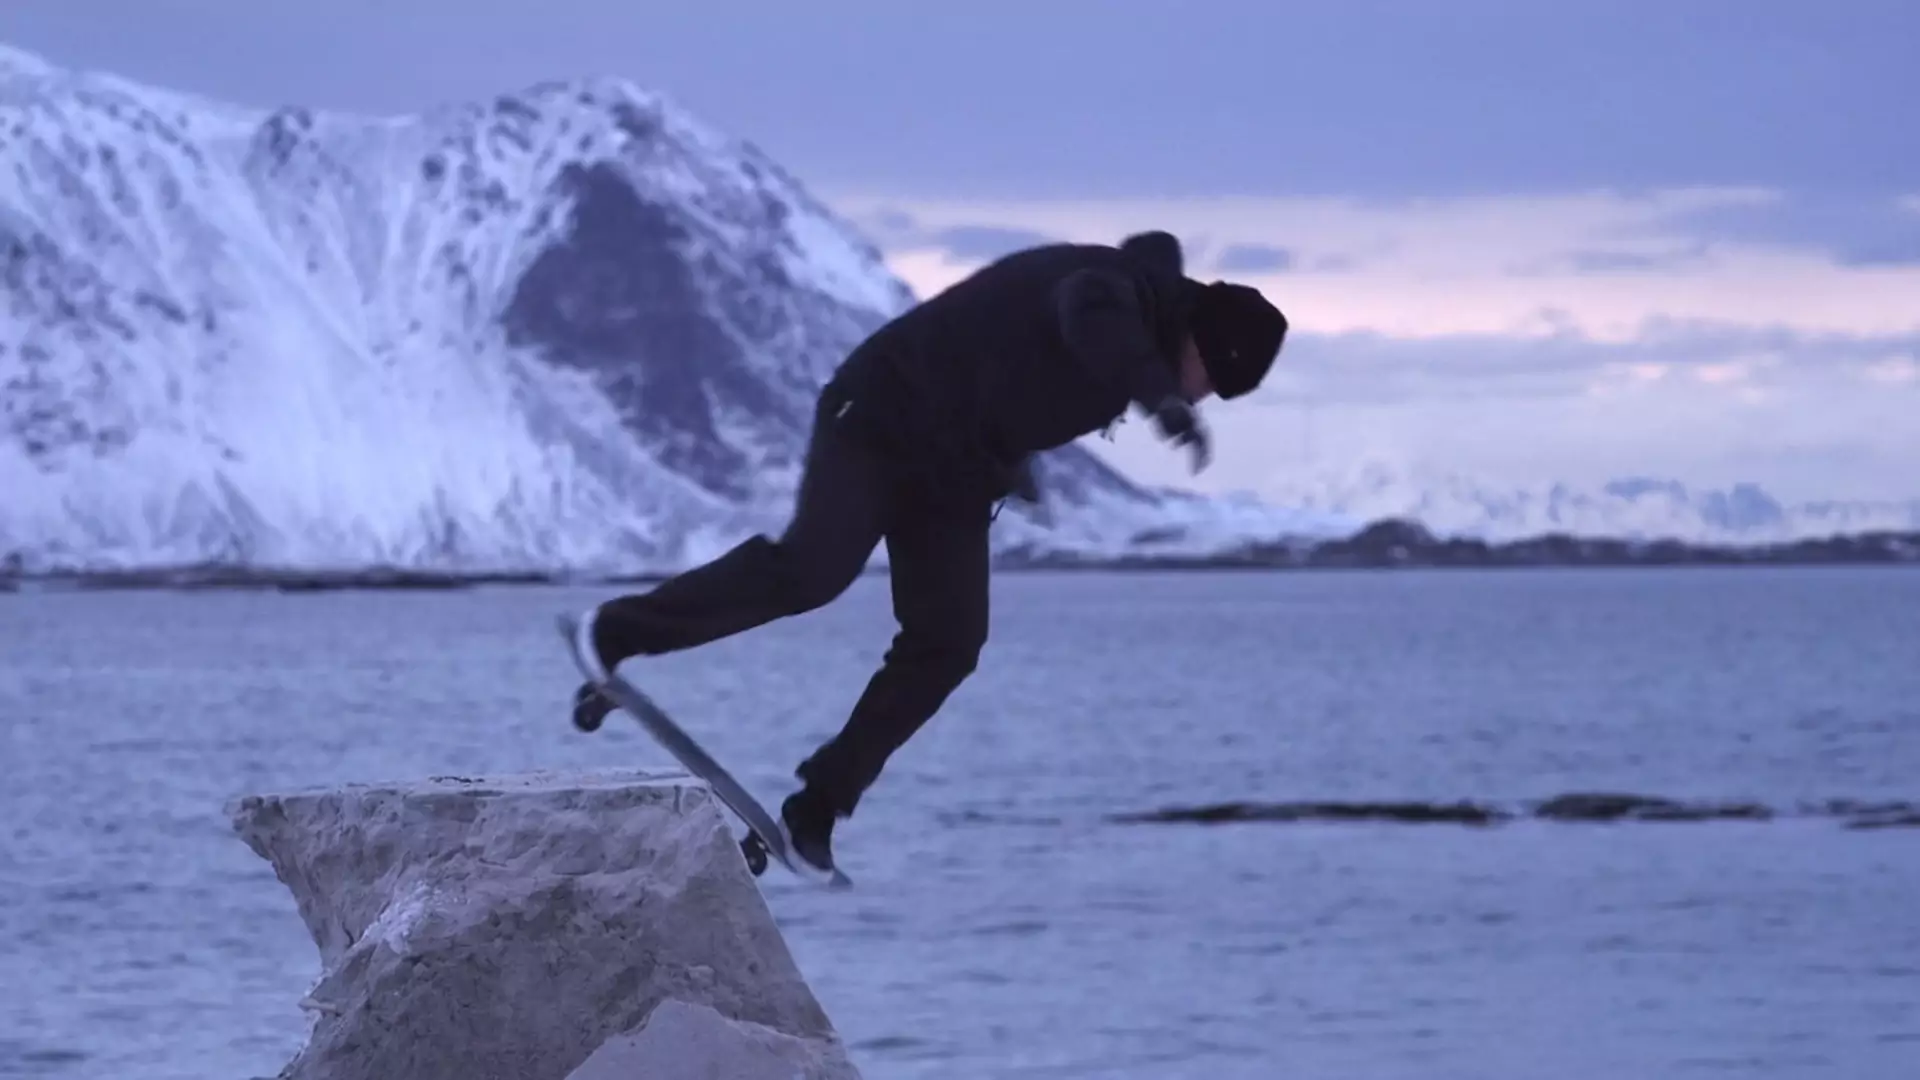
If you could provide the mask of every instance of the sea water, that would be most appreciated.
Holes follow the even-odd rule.
[[[977,673],[895,762],[836,840],[856,891],[826,894],[771,871],[760,882],[798,961],[867,1077],[1420,1078],[1824,1077],[1899,1080],[1920,1076],[1920,828],[1855,828],[1848,816],[1797,811],[1833,799],[1920,802],[1920,570],[1824,568],[1001,575],[994,584],[993,636]],[[579,735],[565,719],[575,679],[550,619],[608,594],[603,590],[521,587],[421,593],[82,592],[0,595],[0,1075],[135,1080],[270,1077],[301,1045],[317,958],[283,885],[232,835],[221,808],[233,794],[327,783],[670,761],[630,723]],[[885,579],[869,577],[829,609],[629,670],[771,802],[787,789],[793,764],[841,722],[893,633]],[[1116,815],[1227,802],[1422,801],[1516,807],[1559,794],[1594,791],[1758,803],[1784,812],[1763,820],[1570,823],[1524,818],[1489,827],[1373,821],[1123,824]]]

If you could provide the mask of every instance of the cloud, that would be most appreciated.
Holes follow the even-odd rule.
[[[1773,246],[1819,252],[1845,267],[1920,266],[1920,214],[1914,211],[1911,198],[1850,197],[1842,194],[1781,193],[1763,201],[1693,208],[1647,222],[1648,229],[1709,242]]]
[[[1569,329],[1542,335],[1455,334],[1409,338],[1368,331],[1296,335],[1264,385],[1248,398],[1207,408],[1217,439],[1217,465],[1202,478],[1190,478],[1143,424],[1123,425],[1115,441],[1089,440],[1088,445],[1145,482],[1196,486],[1212,491],[1282,492],[1298,476],[1371,459],[1458,473],[1496,484],[1601,483],[1621,475],[1656,474],[1709,485],[1751,480],[1796,498],[1920,496],[1912,465],[1920,453],[1920,353],[1920,332],[1890,335],[1807,332],[1789,327],[1655,318],[1628,340],[1595,339]]]
[[[969,265],[987,262],[1023,248],[1056,242],[1058,237],[1036,229],[1018,226],[964,222],[929,225],[918,216],[897,206],[879,205],[853,213],[853,223],[885,252],[920,254],[935,252],[949,265]]]
[[[1648,251],[1601,248],[1575,248],[1533,261],[1515,264],[1510,271],[1517,276],[1566,274],[1586,275],[1661,273],[1703,266],[1712,256],[1709,246],[1701,241]]]
[[[1357,270],[1363,265],[1364,260],[1353,254],[1323,254],[1314,258],[1308,266],[1312,271],[1324,273],[1336,273]]]
[[[1295,255],[1286,248],[1261,243],[1237,243],[1226,246],[1211,262],[1213,269],[1222,273],[1234,273],[1257,272],[1266,273],[1287,271],[1295,266]]]
[[[1032,230],[1003,228],[983,225],[961,225],[936,230],[926,235],[926,242],[943,249],[953,258],[961,260],[992,260],[1021,249],[1054,242],[1054,238]]]
[[[1288,346],[1265,386],[1250,398],[1209,408],[1221,439],[1219,463],[1199,484],[1208,490],[1272,490],[1275,470],[1386,455],[1492,480],[1589,482],[1648,472],[1703,483],[1748,479],[1815,497],[1848,493],[1914,495],[1920,436],[1920,265],[1840,261],[1834,246],[1891,235],[1859,224],[1920,222],[1920,195],[1845,214],[1848,204],[1829,200],[1827,216],[1801,214],[1796,232],[1777,214],[1816,201],[1758,188],[1720,188],[1468,198],[1252,198],[1189,200],[1072,200],[995,203],[872,200],[911,213],[921,234],[982,224],[1076,241],[1110,243],[1141,228],[1168,228],[1199,266],[1235,248],[1286,252],[1286,268],[1235,272],[1274,297],[1295,325]],[[1143,425],[1127,424],[1115,436],[1088,443],[1148,483],[1194,483]],[[883,243],[891,265],[923,296],[975,268],[939,247],[905,249]],[[843,198],[842,212],[859,212],[861,200]]]
[[[897,208],[883,207],[870,211],[864,223],[869,230],[888,237],[913,234],[917,229],[916,219],[910,214]]]
[[[1784,381],[1812,378],[1888,386],[1912,386],[1920,366],[1920,332],[1888,335],[1809,332],[1782,326],[1654,317],[1629,340],[1599,340],[1568,329],[1536,336],[1476,334],[1401,337],[1366,331],[1325,334],[1301,333],[1292,338],[1269,383],[1254,398],[1275,401],[1405,403],[1446,398],[1530,398],[1605,394],[1627,386],[1686,382],[1734,393],[1763,393]]]
[[[867,0],[831,4],[637,4],[605,0],[479,5],[463,0],[264,4],[242,0],[4,4],[7,39],[67,61],[263,106],[287,102],[382,112],[488,97],[551,76],[625,75],[683,101],[720,129],[753,139],[809,184],[976,196],[1100,195],[1151,192],[1193,197],[1229,192],[1461,193],[1724,181],[1851,189],[1910,182],[1920,7],[1902,0],[1815,4],[1768,0],[1738,5],[1739,19],[1700,16],[1695,5],[1639,5],[1623,20],[1619,0],[1284,5],[1262,0],[1217,0],[1202,18],[1181,4],[1105,5],[998,0],[943,9]],[[1198,60],[1206,78],[1129,77]]]
[[[935,252],[948,267],[972,267],[1024,248],[1067,240],[1088,241],[1093,237],[1064,235],[1059,231],[1016,225],[945,221],[935,226],[899,207],[881,204],[853,211],[854,223],[888,255],[922,257]],[[1341,271],[1355,269],[1361,261],[1352,254],[1320,253],[1307,265],[1292,248],[1266,242],[1233,242],[1217,248],[1207,235],[1190,235],[1180,238],[1188,266],[1230,275],[1285,273],[1305,265],[1317,271]],[[1119,236],[1101,237],[1095,242],[1116,242]]]
[[[1086,439],[1087,445],[1144,482],[1282,495],[1297,479],[1369,461],[1468,477],[1488,485],[1597,484],[1623,476],[1659,475],[1701,485],[1756,481],[1784,498],[1911,498],[1920,495],[1912,463],[1920,459],[1920,380],[1912,352],[1903,360],[1871,360],[1881,346],[1912,349],[1920,343],[1832,342],[1829,353],[1808,348],[1783,358],[1741,354],[1751,341],[1733,334],[1721,349],[1706,347],[1710,336],[1699,329],[1676,335],[1694,350],[1661,351],[1655,333],[1637,347],[1569,339],[1542,355],[1515,342],[1365,338],[1355,334],[1291,345],[1269,385],[1245,400],[1210,404],[1204,411],[1215,436],[1215,465],[1199,478],[1184,474],[1181,461],[1142,423],[1123,424],[1111,440]]]
[[[1600,190],[1534,196],[1394,199],[1333,197],[1178,200],[1074,200],[986,203],[840,197],[835,203],[857,220],[878,206],[909,212],[918,231],[876,238],[898,272],[923,296],[954,282],[978,264],[935,246],[931,236],[943,229],[981,225],[1080,242],[1111,243],[1142,228],[1164,228],[1180,237],[1191,252],[1265,248],[1288,253],[1287,269],[1238,271],[1231,275],[1268,291],[1305,333],[1368,330],[1399,337],[1463,334],[1508,335],[1572,328],[1595,338],[1627,340],[1651,317],[1777,322],[1806,332],[1902,333],[1920,329],[1920,265],[1846,265],[1814,247],[1735,241],[1684,228],[1760,217],[1787,199],[1778,192],[1751,187],[1628,192]],[[1881,199],[1874,210],[1895,227],[1920,221],[1920,214]],[[1558,311],[1557,323],[1543,324],[1544,311]],[[1862,232],[1862,240],[1899,234]]]

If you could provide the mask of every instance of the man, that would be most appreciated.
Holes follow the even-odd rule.
[[[581,622],[582,650],[610,670],[626,657],[674,652],[817,608],[840,596],[861,573],[879,542],[887,543],[897,635],[844,726],[795,770],[803,786],[784,801],[780,815],[796,855],[824,871],[832,869],[831,835],[836,819],[848,817],[888,760],[971,674],[988,635],[989,527],[998,502],[1012,494],[1037,503],[1030,457],[1111,425],[1133,403],[1152,417],[1161,436],[1192,451],[1194,472],[1206,466],[1211,449],[1194,406],[1209,395],[1238,398],[1261,383],[1282,346],[1289,322],[1256,289],[1222,282],[1203,285],[1185,276],[1179,241],[1157,230],[1129,237],[1118,246],[1049,244],[1008,255],[894,319],[853,350],[820,394],[793,517],[780,538],[753,536],[712,562],[638,593],[599,604]],[[612,706],[587,683],[576,694],[575,724],[596,729]]]

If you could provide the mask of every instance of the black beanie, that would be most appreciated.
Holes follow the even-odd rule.
[[[1216,281],[1199,289],[1190,312],[1189,327],[1214,390],[1223,399],[1237,398],[1253,391],[1266,376],[1282,347],[1289,325],[1283,313],[1253,287]]]

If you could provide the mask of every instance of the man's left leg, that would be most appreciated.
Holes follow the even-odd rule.
[[[843,728],[795,770],[805,786],[786,800],[781,810],[799,854],[819,866],[831,864],[830,839],[835,817],[850,816],[866,789],[877,779],[889,758],[938,711],[953,691],[973,672],[989,632],[989,511],[984,505],[977,516],[907,514],[887,532],[893,610],[899,627],[878,671],[873,675]]]

